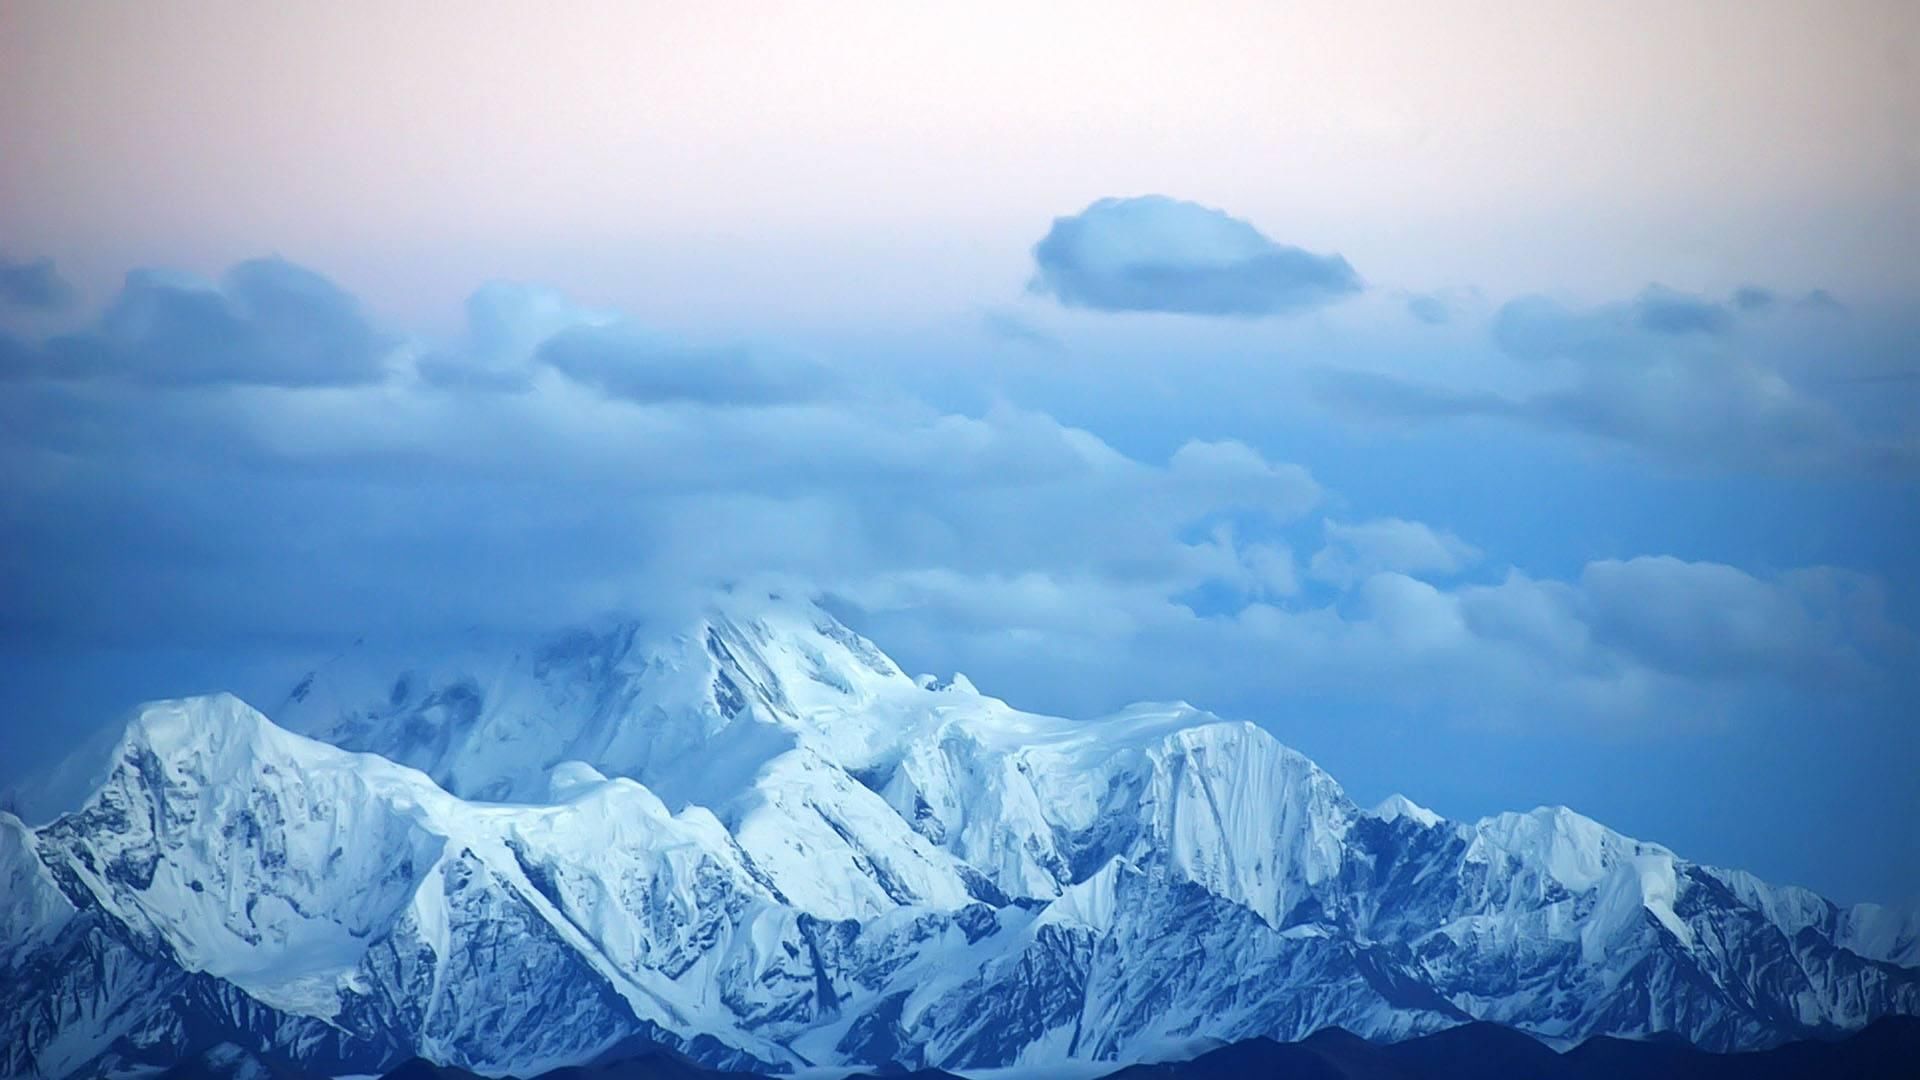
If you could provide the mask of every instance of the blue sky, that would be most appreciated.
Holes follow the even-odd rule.
[[[1083,714],[1169,696],[1266,723],[1369,801],[1398,790],[1455,817],[1561,802],[1688,855],[1854,899],[1920,898],[1920,432],[1919,153],[1911,9],[1898,4],[1697,6],[1660,14],[1599,4],[1446,13],[1205,4],[1192,15],[1133,5],[937,14],[877,6],[823,21],[798,8],[587,7],[569,21],[487,4],[456,24],[426,14],[25,4],[0,16],[0,784],[26,778],[138,699],[226,687],[268,698],[304,660],[361,634],[531,633],[617,609],[668,617],[713,583],[767,575],[814,590],[913,670],[957,670],[1018,705]]]

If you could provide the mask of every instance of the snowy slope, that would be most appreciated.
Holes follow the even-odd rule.
[[[0,814],[0,1075],[86,1075],[230,1043],[312,1067],[367,1072],[416,1054],[480,1070],[524,1072],[586,1058],[621,1038],[658,1041],[713,1065],[789,1070],[824,1064],[984,1068],[1163,1058],[1254,1035],[1294,1040],[1328,1025],[1396,1039],[1480,1017],[1559,1039],[1672,1032],[1711,1048],[1756,1046],[1920,1010],[1915,917],[1890,908],[1840,908],[1810,893],[1695,864],[1558,807],[1454,823],[1399,797],[1363,811],[1318,767],[1252,724],[1223,721],[1185,705],[1141,705],[1092,722],[1024,714],[956,679],[910,679],[874,647],[804,600],[728,595],[693,625],[660,629],[629,623],[564,635],[545,647],[372,672],[373,658],[344,657],[302,681],[279,711],[294,733],[226,695],[152,704],[130,724],[86,804],[36,830]]]

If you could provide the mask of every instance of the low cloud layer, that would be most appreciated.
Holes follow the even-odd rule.
[[[1249,318],[1279,315],[1317,307],[1361,291],[1362,282],[1346,259],[1337,254],[1317,254],[1271,240],[1250,223],[1196,203],[1153,195],[1099,200],[1074,216],[1059,217],[1033,250],[1036,272],[1031,287],[1069,307],[1111,312],[1150,312]]]
[[[834,599],[891,646],[977,668],[1012,698],[1040,707],[1095,710],[1125,698],[1180,694],[1228,704],[1308,691],[1490,723],[1581,722],[1617,725],[1718,715],[1752,694],[1882,678],[1911,655],[1911,635],[1889,623],[1873,580],[1819,567],[1772,576],[1661,557],[1595,562],[1569,580],[1531,575],[1482,543],[1415,520],[1327,513],[1338,500],[1308,470],[1227,438],[1191,438],[1162,453],[1124,452],[1095,433],[1010,404],[962,414],[810,364],[786,365],[741,349],[680,349],[610,313],[585,311],[540,288],[492,286],[475,295],[465,338],[439,343],[366,322],[358,303],[298,266],[253,262],[215,287],[144,274],[86,335],[102,357],[92,379],[56,368],[25,370],[0,387],[0,466],[11,498],[0,520],[0,641],[76,648],[276,640],[320,647],[376,629],[411,635],[542,630],[610,611],[670,613],[720,583],[769,575]],[[35,356],[66,356],[59,341],[33,345]]]
[[[1920,469],[1920,430],[1858,398],[1844,400],[1835,392],[1864,361],[1846,362],[1841,310],[1801,301],[1785,312],[1772,292],[1749,286],[1723,301],[1652,286],[1627,301],[1582,308],[1535,295],[1511,300],[1496,310],[1487,333],[1500,358],[1513,366],[1501,389],[1450,385],[1397,374],[1323,368],[1314,376],[1321,397],[1332,405],[1363,416],[1422,422],[1486,417],[1625,445],[1682,467],[1784,473],[1846,472],[1909,475]]]

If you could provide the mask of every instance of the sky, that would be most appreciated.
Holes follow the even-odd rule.
[[[1364,804],[1398,791],[1455,818],[1560,803],[1692,857],[1857,901],[1920,902],[1920,61],[1920,9],[1905,3],[966,5],[137,5],[0,0],[0,785],[25,785],[143,699],[225,688],[270,701],[310,659],[359,636],[531,635],[619,611],[666,619],[721,583],[772,579],[810,592],[914,671],[959,671],[1017,706],[1080,715],[1173,698],[1261,723],[1329,769]]]

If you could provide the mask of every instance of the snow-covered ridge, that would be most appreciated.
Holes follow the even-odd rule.
[[[804,600],[729,594],[693,624],[661,630],[624,622],[561,636],[540,649],[375,670],[348,656],[300,681],[273,721],[228,695],[153,704],[139,711],[86,804],[36,830],[0,814],[1,1075],[85,1075],[134,1046],[165,1057],[209,1033],[313,1065],[363,1072],[414,1053],[475,1068],[521,1072],[586,1058],[621,1037],[653,1038],[712,1063],[781,1070],[822,1064],[1045,1068],[1068,1061],[1152,1059],[1215,1039],[1297,1038],[1330,1024],[1389,1039],[1482,1017],[1555,1039],[1671,1031],[1712,1047],[1753,1046],[1920,1010],[1919,919],[1882,907],[1839,908],[1812,894],[1697,865],[1559,807],[1455,823],[1397,796],[1366,812],[1326,773],[1255,725],[1222,720],[1183,704],[1144,704],[1091,722],[1033,715],[982,694],[962,677],[910,679],[876,648]]]
[[[1434,827],[1440,825],[1444,819],[1432,810],[1415,803],[1404,795],[1395,793],[1376,805],[1372,812],[1376,817],[1389,822],[1406,819],[1424,827]]]

